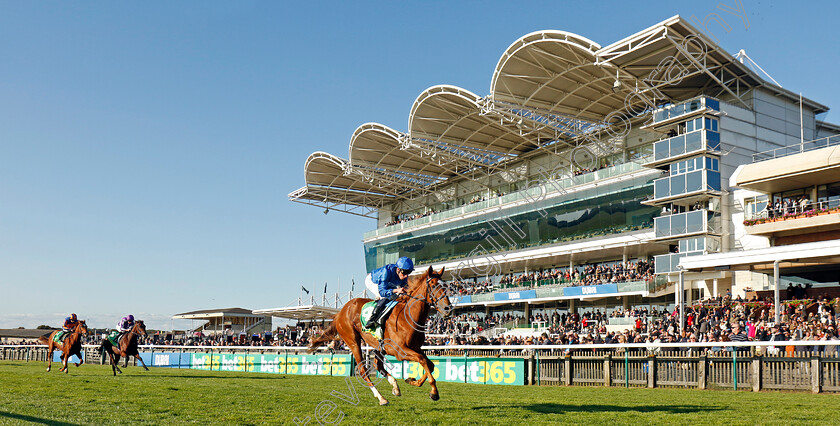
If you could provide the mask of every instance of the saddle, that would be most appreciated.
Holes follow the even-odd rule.
[[[53,341],[56,343],[61,344],[66,337],[66,336],[70,334],[71,332],[60,330],[53,337]]]
[[[112,346],[119,347],[119,344],[124,334],[116,330],[111,330],[107,338],[112,345]]]
[[[377,301],[371,301],[364,304],[360,312],[360,319],[362,326],[363,332],[371,335],[378,340],[383,339],[383,327],[378,327],[372,331],[367,329],[368,319],[376,305]],[[399,302],[395,300],[387,303],[385,308],[380,316],[377,320],[387,318],[391,311]],[[381,323],[385,321],[380,321]]]

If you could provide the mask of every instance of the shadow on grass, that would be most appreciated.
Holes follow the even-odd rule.
[[[28,422],[48,425],[67,426],[72,426],[77,424],[45,419],[24,415],[11,413],[0,411],[0,418],[8,418]]]
[[[723,410],[722,408],[692,405],[656,406],[645,405],[633,406],[622,406],[606,405],[584,404],[579,405],[569,404],[539,403],[541,404],[515,405],[511,405],[511,408],[522,408],[539,413],[546,414],[562,414],[572,412],[620,412],[625,413],[629,411],[634,411],[646,413],[660,412],[674,414],[680,414],[717,411]],[[479,407],[472,407],[473,410],[490,409],[497,410],[501,406],[483,406]]]
[[[122,375],[124,377],[131,377],[132,379],[141,378],[166,379],[167,378],[179,379],[183,378],[196,379],[213,379],[236,380],[269,380],[286,379],[285,375],[267,374],[251,376],[237,376],[219,375],[211,373],[204,375],[186,374],[182,375],[178,374],[166,374],[160,375],[149,372],[150,373],[141,372],[137,374]],[[113,376],[109,371],[109,376],[116,377],[121,377],[121,375]],[[99,377],[104,375],[95,375]],[[256,374],[254,373],[246,373],[249,374]]]

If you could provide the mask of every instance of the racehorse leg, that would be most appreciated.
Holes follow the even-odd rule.
[[[77,351],[75,353],[80,362],[76,363],[73,364],[77,367],[78,367],[84,363],[84,359],[81,353],[81,350]]]
[[[148,371],[150,370],[148,368],[141,357],[139,357],[139,354],[134,354],[135,359],[140,361],[141,364],[147,372]]]
[[[54,349],[52,341],[52,334],[50,337],[50,341],[48,344],[47,358],[48,366],[46,371],[48,372],[51,371],[51,364],[53,356]]]
[[[376,368],[383,376],[387,377],[388,381],[392,387],[392,394],[396,396],[401,396],[401,392],[398,385],[396,380],[386,369],[383,362],[384,356],[381,352],[377,351],[374,354],[376,361]]]
[[[62,372],[68,373],[68,361],[70,357],[69,353],[69,349],[65,349],[62,354],[62,368],[58,371],[64,371]]]
[[[427,379],[431,387],[430,398],[434,401],[439,400],[439,393],[436,385],[436,381],[432,374],[435,368],[434,364],[428,358],[424,353],[416,351],[408,347],[404,347],[408,360],[417,362],[425,369],[425,374],[419,379],[421,380],[406,379],[407,383],[418,387],[423,385]]]
[[[352,352],[357,364],[356,372],[364,381],[367,386],[371,389],[374,396],[379,402],[380,406],[386,405],[389,403],[376,388],[374,384],[370,379],[368,374],[369,372],[369,364],[365,362],[360,346],[361,340],[361,336],[357,335],[355,340],[345,340]]]
[[[119,357],[117,354],[115,360],[115,356],[113,353],[113,349],[114,348],[110,347],[109,348],[105,350],[107,351],[110,361],[112,368],[113,375],[116,376],[118,370],[121,375],[123,373],[122,372],[117,365],[119,361]]]

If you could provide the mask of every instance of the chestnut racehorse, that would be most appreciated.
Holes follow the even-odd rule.
[[[145,370],[149,370],[140,356],[139,358],[138,343],[138,335],[146,336],[146,329],[142,320],[137,320],[130,330],[119,339],[119,347],[114,347],[108,338],[103,338],[100,349],[108,354],[114,375],[115,377],[117,372],[122,373],[118,366],[120,356],[125,357],[125,366],[127,367],[128,360],[132,356],[142,364]]]
[[[85,362],[81,354],[82,345],[81,340],[81,334],[88,334],[88,330],[85,321],[83,320],[78,322],[71,332],[68,333],[61,343],[56,343],[53,339],[55,335],[59,330],[54,331],[47,336],[43,336],[39,337],[39,341],[48,346],[47,360],[48,364],[47,371],[51,371],[51,364],[53,357],[53,353],[56,349],[62,351],[62,368],[58,369],[68,374],[68,369],[67,362],[72,355],[77,355],[80,361],[79,363],[74,363],[77,367]]]
[[[445,269],[436,272],[430,267],[424,274],[408,277],[407,293],[399,296],[399,302],[393,309],[385,324],[382,345],[369,333],[363,331],[360,319],[360,312],[364,304],[372,299],[356,298],[349,301],[334,318],[328,329],[310,343],[309,352],[314,352],[319,345],[340,339],[348,345],[357,363],[356,371],[370,388],[381,406],[389,403],[376,388],[368,374],[373,372],[364,362],[362,351],[362,339],[369,346],[377,348],[374,352],[376,369],[387,378],[392,387],[392,392],[396,397],[401,395],[397,382],[385,369],[383,353],[394,356],[400,361],[405,360],[417,362],[424,368],[425,374],[419,379],[407,378],[406,383],[419,387],[428,379],[431,389],[430,398],[436,402],[440,397],[433,374],[435,367],[421,348],[425,339],[425,325],[431,305],[445,317],[451,312],[451,305],[443,285],[439,283]]]

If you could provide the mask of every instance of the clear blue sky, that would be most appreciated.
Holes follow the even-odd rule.
[[[237,1],[123,2],[0,2],[0,328],[59,323],[71,310],[98,327],[109,327],[128,312],[145,319],[154,328],[184,327],[170,315],[191,310],[239,306],[252,309],[286,306],[296,300],[301,284],[320,295],[326,281],[332,294],[339,279],[345,292],[353,277],[359,285],[365,275],[361,234],[375,226],[373,220],[342,214],[323,215],[320,209],[289,202],[286,194],[303,185],[303,164],[309,153],[320,149],[346,158],[350,136],[358,125],[372,120],[405,131],[412,102],[428,86],[451,83],[486,96],[497,59],[512,42],[530,32],[548,29],[567,30],[606,45],[676,14],[701,17],[717,11],[733,26],[730,33],[719,32],[720,44],[732,54],[742,48],[786,88],[840,109],[837,3],[783,5],[743,0],[751,27],[716,9],[718,1],[617,3],[552,1],[526,2],[259,2]],[[840,121],[838,113],[829,113],[828,121]]]

